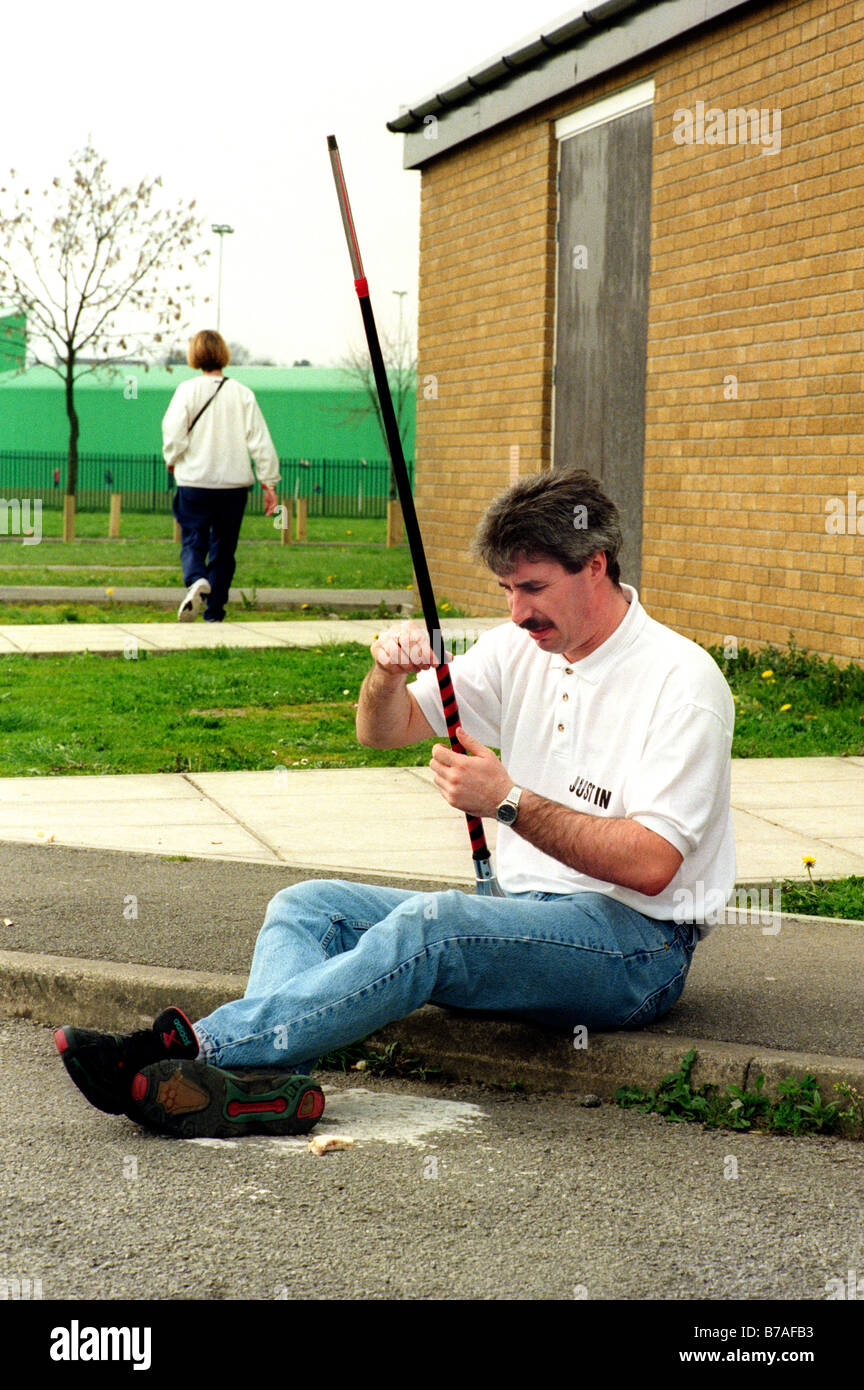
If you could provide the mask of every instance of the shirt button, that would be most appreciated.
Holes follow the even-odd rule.
[[[565,674],[569,675],[574,673],[572,668],[565,668]]]
[[[569,697],[567,693],[564,693],[562,697],[564,701],[568,701]]]
[[[559,723],[557,726],[558,731],[564,731],[565,726],[563,724]]]

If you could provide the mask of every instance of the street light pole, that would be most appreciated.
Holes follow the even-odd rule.
[[[212,224],[210,230],[219,236],[218,288],[217,293],[217,317],[216,330],[220,332],[221,320],[221,300],[222,278],[222,259],[224,239],[225,234],[233,234],[234,228],[226,224]]]
[[[402,336],[402,327],[403,321],[402,317],[403,311],[403,300],[409,291],[403,290],[392,290],[391,292],[399,298],[398,340],[401,352]]]

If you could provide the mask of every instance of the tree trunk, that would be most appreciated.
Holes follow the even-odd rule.
[[[389,500],[387,507],[387,518],[386,547],[391,548],[400,544],[402,540],[403,530],[403,516],[399,500]]]
[[[74,352],[70,350],[66,361],[65,394],[66,411],[69,423],[68,460],[66,494],[74,498],[77,490],[78,456],[79,422],[74,401]]]

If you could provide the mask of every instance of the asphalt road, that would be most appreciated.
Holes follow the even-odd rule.
[[[70,1300],[771,1300],[825,1302],[827,1280],[864,1272],[862,1206],[864,1147],[841,1141],[705,1131],[610,1106],[583,1108],[571,1097],[321,1074],[330,1095],[319,1132],[354,1137],[354,1147],[318,1159],[298,1139],[176,1142],[90,1108],[68,1080],[45,1026],[1,1021],[3,1072],[0,1129],[0,1280],[41,1280],[42,1298]]]
[[[269,899],[290,883],[335,875],[285,867],[219,860],[187,859],[42,845],[4,844],[0,844],[0,924],[10,920],[11,926],[0,925],[0,948],[128,963],[246,974]],[[365,881],[386,883],[390,880],[369,875]]]

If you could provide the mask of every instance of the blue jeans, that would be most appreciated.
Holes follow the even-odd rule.
[[[223,621],[236,564],[235,554],[249,491],[248,487],[222,489],[178,486],[173,494],[172,509],[181,529],[181,563],[187,588],[199,579],[206,578],[212,587],[206,602],[205,621]]]
[[[495,899],[453,890],[425,893],[336,880],[298,882],[271,899],[256,945],[245,997],[222,1006],[194,1025],[203,1059],[221,1067],[285,1066],[308,1072],[322,1055],[361,1039],[428,1002],[473,1011],[496,1012],[570,1032],[579,1024],[595,1030],[640,1028],[663,1015],[682,993],[696,941],[694,927],[649,918],[603,894],[521,894]]]

